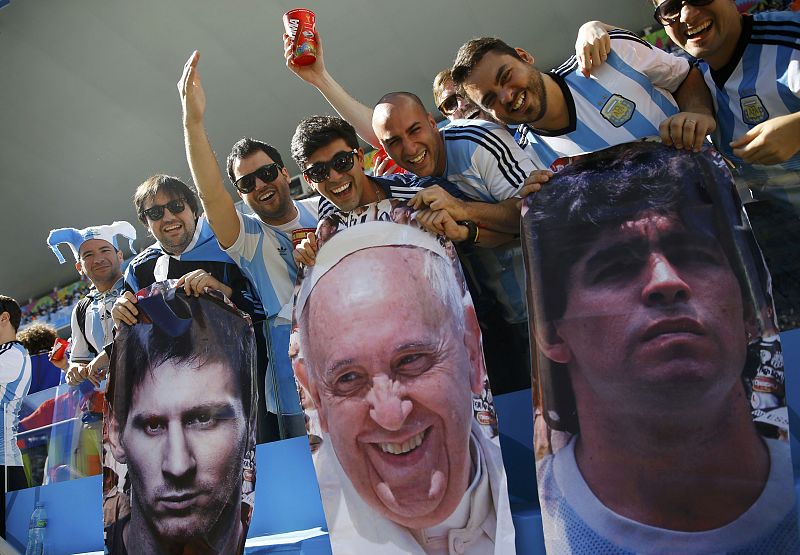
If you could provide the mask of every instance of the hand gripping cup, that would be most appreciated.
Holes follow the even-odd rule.
[[[315,34],[315,15],[313,11],[303,8],[290,10],[283,15],[283,21],[286,32],[292,39],[293,43],[292,54],[292,59],[295,64],[300,65],[309,65],[315,62],[317,54],[317,44]]]

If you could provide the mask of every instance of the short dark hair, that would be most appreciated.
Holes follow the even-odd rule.
[[[338,139],[342,139],[351,149],[359,148],[358,138],[354,127],[342,118],[323,115],[316,115],[304,119],[299,123],[291,140],[291,156],[302,171],[307,160],[313,153]]]
[[[242,392],[241,400],[245,417],[250,419],[253,393],[252,371],[254,367],[255,343],[251,321],[247,315],[206,294],[199,297],[187,296],[182,289],[167,291],[163,298],[168,308],[178,318],[191,319],[191,326],[181,336],[175,337],[157,325],[140,322],[133,326],[122,324],[114,339],[114,347],[111,358],[111,377],[107,399],[120,430],[124,428],[135,391],[154,369],[168,361],[193,364],[199,366],[211,363],[219,363],[228,368],[233,379],[235,391]],[[227,380],[232,378],[227,376],[221,379]]]
[[[58,336],[55,328],[49,324],[39,323],[34,323],[18,333],[18,339],[30,354],[37,354],[45,351],[49,351],[53,346]]]
[[[226,164],[227,166],[227,173],[231,183],[235,183],[236,179],[233,169],[234,164],[236,160],[245,158],[257,152],[263,152],[271,159],[282,167],[285,166],[281,156],[277,149],[271,145],[256,139],[250,138],[242,138],[234,144],[227,158]]]
[[[385,103],[389,103],[399,98],[404,98],[409,100],[420,108],[423,112],[427,113],[428,111],[421,99],[414,93],[406,91],[396,91],[394,92],[386,93],[375,103],[375,107],[380,104]]]
[[[690,232],[712,237],[718,241],[737,280],[744,303],[753,308],[752,314],[758,315],[757,306],[764,306],[768,289],[765,270],[752,234],[742,219],[742,208],[731,177],[721,157],[710,149],[697,153],[680,150],[657,143],[639,143],[620,145],[583,157],[556,173],[541,191],[526,198],[523,220],[523,228],[528,246],[526,256],[538,268],[530,273],[529,304],[537,328],[543,330],[563,316],[571,283],[569,278],[572,268],[600,237],[603,231],[615,228],[648,212],[677,216]],[[554,429],[576,432],[578,426],[576,406],[568,374],[561,363],[539,364],[537,379],[542,389],[545,418]],[[747,372],[751,362],[748,356],[743,373]]]
[[[451,75],[453,80],[456,85],[462,85],[466,79],[475,67],[488,52],[495,52],[501,54],[508,54],[522,61],[522,59],[517,51],[512,47],[500,39],[493,37],[483,37],[472,39],[461,46],[457,52],[451,71]]]
[[[16,333],[19,327],[21,319],[21,310],[17,301],[10,297],[4,295],[0,295],[0,314],[3,312],[8,312],[10,316],[10,322]]]
[[[146,226],[147,224],[147,218],[144,212],[144,206],[149,201],[153,201],[159,192],[162,192],[177,198],[183,198],[196,218],[199,214],[199,210],[198,197],[196,191],[191,187],[176,177],[162,174],[157,174],[150,177],[138,186],[133,196],[133,201],[139,221]]]

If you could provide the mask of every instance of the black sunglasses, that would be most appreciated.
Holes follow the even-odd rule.
[[[280,170],[283,166],[275,162],[262,166],[256,170],[237,179],[234,183],[236,189],[243,194],[251,193],[255,188],[255,179],[257,178],[266,183],[274,181],[278,176]]]
[[[174,216],[184,211],[185,207],[185,199],[175,199],[163,205],[154,205],[151,207],[142,211],[142,214],[152,221],[157,221],[163,218],[165,212],[165,208],[169,210]]]
[[[446,98],[439,104],[438,108],[443,115],[448,116],[452,115],[457,108],[459,99],[464,100],[463,96],[455,92]]]
[[[679,21],[681,10],[684,4],[699,7],[711,4],[715,0],[667,0],[655,8],[654,17],[657,22],[662,25],[667,26]]]
[[[344,151],[337,153],[329,162],[316,162],[307,168],[301,173],[315,183],[321,183],[329,178],[331,168],[341,173],[351,170],[354,164],[354,157],[358,151],[355,149],[351,151]]]

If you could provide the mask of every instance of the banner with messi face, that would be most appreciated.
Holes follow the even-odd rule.
[[[254,502],[255,470],[255,412],[257,404],[254,333],[249,316],[233,307],[223,296],[211,291],[198,297],[188,296],[171,282],[158,282],[138,296],[139,322],[133,326],[123,325],[115,337],[110,369],[106,447],[113,457],[104,467],[104,513],[107,547],[110,553],[242,553]]]

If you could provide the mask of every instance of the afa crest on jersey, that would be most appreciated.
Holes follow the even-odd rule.
[[[769,114],[760,98],[756,95],[741,97],[740,102],[742,113],[742,118],[745,123],[749,125],[756,125],[769,119]]]
[[[618,94],[613,94],[605,103],[601,110],[601,115],[615,127],[620,127],[629,121],[634,115],[636,106],[634,102]]]

